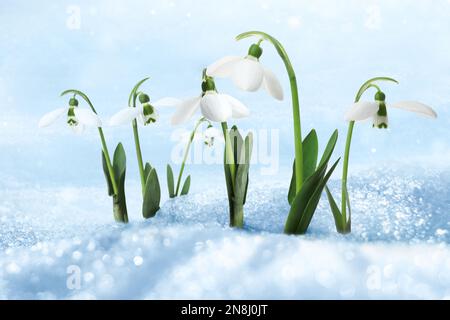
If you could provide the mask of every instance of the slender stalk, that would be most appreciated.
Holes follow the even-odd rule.
[[[341,184],[342,182],[341,191],[342,191],[341,210],[342,218],[343,222],[343,226],[345,226],[347,221],[346,216],[346,192],[345,192],[347,185],[348,170],[349,158],[351,143],[354,125],[356,123],[353,121],[351,121],[348,128],[345,149],[343,167],[342,179]]]
[[[138,127],[136,119],[135,118],[132,122],[134,140],[138,165],[139,172],[140,176],[142,195],[144,195],[145,191],[146,179],[145,175],[144,164],[142,154],[140,143]],[[138,82],[132,90],[129,96],[128,103],[129,107],[136,108],[136,101],[138,97],[138,93],[139,87],[150,78],[147,77]]]
[[[114,195],[118,195],[118,188],[114,173],[113,167],[110,158],[109,153],[105,139],[103,131],[101,127],[98,128],[98,129],[102,145],[102,149],[104,154],[107,166],[111,181],[113,189]],[[63,96],[67,94],[73,94],[78,95],[84,99],[87,103],[93,112],[97,114],[97,113],[92,103],[86,94],[78,90],[69,89],[60,94]]]
[[[235,39],[240,40],[252,36],[259,36],[273,44],[284,64],[289,77],[291,90],[293,114],[294,132],[295,158],[296,193],[297,193],[301,190],[303,183],[303,148],[302,144],[301,121],[297,82],[295,73],[287,53],[279,41],[264,32],[256,31],[251,31],[240,34]]]
[[[348,170],[350,150],[353,132],[355,121],[350,121],[347,133],[347,137],[346,141],[344,157],[341,190],[342,194],[341,203],[341,209],[342,219],[344,230],[347,223],[347,193],[348,195],[347,188]],[[359,90],[355,98],[355,103],[359,102],[363,94],[370,88],[374,88],[380,92],[380,88],[372,82],[383,81],[388,81],[398,83],[398,81],[394,79],[386,77],[377,77],[369,80],[364,83]]]
[[[183,159],[178,177],[175,194],[175,196],[178,196],[179,190],[181,183],[182,176],[184,171],[186,161],[189,154],[190,148],[194,139],[195,135],[196,132],[201,124],[206,119],[203,117],[198,120],[198,121],[193,130],[190,136],[190,138],[186,147],[185,153]]]
[[[137,159],[141,183],[142,190],[142,194],[144,195],[145,189],[145,180],[144,167],[142,153],[140,143],[138,128],[136,119],[135,118],[132,122],[133,131],[135,146]],[[133,107],[136,107],[136,99],[134,99],[133,102]]]
[[[227,122],[222,122],[221,124],[224,136],[225,142],[225,153],[226,161],[230,166],[230,171],[233,190],[234,192],[235,185],[235,181],[236,165],[234,159],[233,149],[229,134]]]

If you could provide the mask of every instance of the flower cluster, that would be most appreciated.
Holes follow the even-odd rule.
[[[394,79],[386,77],[373,78],[365,82],[358,91],[354,102],[343,116],[349,125],[343,160],[341,207],[337,204],[327,184],[341,158],[330,164],[338,137],[337,129],[332,133],[320,158],[318,152],[319,148],[318,135],[313,128],[303,140],[302,133],[298,87],[295,72],[288,55],[279,41],[265,32],[251,31],[237,35],[237,41],[257,36],[258,41],[250,45],[246,55],[236,56],[226,56],[209,65],[202,73],[199,95],[186,99],[166,98],[154,101],[141,88],[148,78],[139,81],[131,90],[127,106],[112,116],[108,122],[110,126],[128,124],[132,127],[142,191],[142,214],[144,218],[154,217],[160,208],[161,191],[157,170],[148,162],[143,161],[138,125],[149,126],[158,121],[160,111],[168,106],[175,109],[170,121],[173,126],[188,123],[197,113],[202,114],[185,140],[184,156],[176,181],[171,164],[167,165],[167,186],[170,199],[188,194],[191,182],[190,174],[183,182],[183,175],[192,142],[196,139],[202,139],[205,146],[212,147],[222,140],[224,147],[224,174],[229,203],[230,226],[242,228],[244,224],[244,208],[247,196],[253,139],[251,132],[244,138],[235,124],[230,128],[228,122],[251,116],[250,110],[245,104],[232,96],[219,91],[215,81],[219,78],[230,78],[236,87],[247,92],[254,92],[263,87],[275,100],[283,101],[284,95],[282,86],[276,75],[261,63],[263,54],[262,43],[269,43],[275,48],[283,63],[287,73],[291,92],[294,146],[293,168],[287,199],[290,205],[284,230],[288,234],[306,234],[324,189],[327,195],[337,231],[343,234],[351,232],[351,212],[347,183],[350,149],[355,122],[372,119],[374,128],[385,129],[389,127],[388,109],[397,108],[434,118],[438,116],[432,108],[420,102],[406,101],[387,103],[386,95],[380,86],[381,82],[399,83]],[[108,193],[113,199],[113,211],[116,221],[128,222],[125,190],[126,156],[122,144],[118,144],[111,159],[102,129],[102,124],[92,103],[82,91],[68,90],[61,95],[72,95],[67,107],[57,109],[43,116],[38,127],[47,127],[65,115],[67,125],[79,134],[86,127],[98,127],[102,146],[102,159],[103,169],[108,186]],[[362,96],[370,89],[376,90],[373,101],[361,101]],[[81,108],[76,97],[81,97],[90,108]],[[203,126],[203,133],[198,133]]]

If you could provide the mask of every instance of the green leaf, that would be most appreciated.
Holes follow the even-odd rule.
[[[244,201],[246,197],[246,192],[248,183],[248,179],[249,165],[247,164],[240,164],[236,173],[235,185],[234,200],[237,204],[242,205],[243,205]]]
[[[114,154],[113,161],[114,173],[117,180],[122,176],[120,175],[125,174],[126,168],[126,155],[122,144],[120,143],[119,143],[116,148]]]
[[[292,170],[292,175],[288,193],[288,201],[291,206],[296,194],[296,184],[295,165],[295,161],[294,159]]]
[[[288,217],[286,221],[284,232],[288,234],[295,234],[302,217],[302,215],[306,207],[308,202],[311,197],[325,174],[326,170],[326,165],[323,165],[317,169],[316,172],[305,181],[299,193],[295,197],[291,205],[291,208]]]
[[[246,163],[248,166],[247,173],[247,177],[246,181],[244,197],[243,202],[243,206],[246,202],[247,194],[248,190],[249,180],[249,171],[252,153],[253,145],[253,134],[250,132],[247,136],[245,140],[245,155]]]
[[[126,156],[125,151],[122,144],[120,142],[116,148],[114,153],[113,160],[113,168],[116,181],[118,185],[118,194],[115,196],[113,196],[113,205],[115,221],[127,223],[128,219],[127,211],[125,190],[126,168]]]
[[[291,189],[287,199],[291,200],[291,209],[288,216],[285,227],[285,233],[290,234],[301,234],[305,233],[308,227],[320,199],[321,193],[339,160],[334,165],[330,170],[325,177],[325,175],[328,162],[334,150],[338,136],[337,130],[335,130],[328,142],[317,170],[307,179],[306,179],[300,192],[292,199],[292,191]]]
[[[331,136],[328,142],[322,157],[319,164],[319,167],[325,163],[327,163],[329,160],[334,150],[338,137],[338,130],[335,130]]]
[[[318,140],[317,135],[315,130],[313,128],[303,141],[303,174],[304,180],[308,179],[316,170],[318,155]],[[295,158],[294,160],[291,180],[289,188],[288,197],[289,204],[291,204],[296,195],[296,186],[295,163]]]
[[[107,182],[108,190],[108,195],[110,196],[114,195],[114,191],[110,175],[106,161],[106,160],[103,150],[102,153],[102,165],[105,178]]]
[[[244,141],[241,134],[236,126],[233,126],[230,130],[230,138],[233,151],[234,155],[234,160],[237,167],[241,164],[241,153],[244,143]]]
[[[224,171],[228,197],[230,209],[233,205],[233,198],[234,198],[232,182],[231,174],[230,165],[226,163],[226,149],[225,147],[224,154]]]
[[[186,179],[184,183],[182,188],[180,196],[181,195],[187,195],[189,193],[191,178],[190,174]]]
[[[304,171],[303,175],[305,180],[311,176],[315,172],[317,164],[318,154],[318,140],[317,135],[315,130],[313,129],[304,140],[302,144],[303,148],[303,171]]]
[[[143,204],[142,211],[144,218],[148,219],[155,216],[157,212],[160,208],[160,203],[161,193],[160,186],[156,170],[152,168],[146,180],[146,184],[144,194]]]
[[[152,168],[152,165],[151,167],[150,163],[147,162],[145,165],[144,172],[144,176],[146,180]]]
[[[348,210],[348,219],[345,226],[345,231],[346,233],[350,233],[351,231],[351,221],[352,211],[351,209],[349,196],[348,191],[346,186],[344,186],[344,191],[346,195],[346,203]]]
[[[328,201],[330,205],[330,208],[332,212],[335,222],[336,229],[339,233],[342,229],[343,231],[342,220],[342,216],[341,212],[332,195],[327,185],[325,188],[327,195]]]
[[[297,228],[296,234],[305,234],[309,226],[318,204],[322,193],[325,186],[334,171],[340,160],[339,158],[333,165],[324,178],[320,181],[311,197],[309,198],[308,203],[304,211],[301,216],[301,219]]]
[[[167,168],[167,183],[169,195],[170,198],[174,198],[175,197],[174,184],[174,178],[173,171],[170,165],[168,163]]]

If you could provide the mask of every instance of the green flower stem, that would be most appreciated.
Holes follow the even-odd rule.
[[[137,159],[138,163],[138,167],[140,176],[142,193],[144,196],[145,190],[146,180],[143,160],[139,136],[138,127],[136,119],[132,120],[133,133],[134,139]],[[129,107],[136,108],[136,101],[138,97],[139,91],[139,87],[150,78],[147,77],[138,82],[132,90],[129,97],[128,102]]]
[[[182,177],[184,170],[186,161],[189,154],[190,148],[194,139],[196,132],[201,124],[205,121],[205,120],[204,116],[198,120],[190,136],[190,138],[187,144],[185,152],[183,159],[178,177],[175,194],[175,196],[178,196],[180,186]]]
[[[341,211],[343,222],[343,226],[345,226],[347,221],[346,216],[346,193],[347,183],[348,171],[349,157],[352,137],[355,121],[351,121],[348,128],[345,148],[343,168],[342,181],[341,180],[342,185],[341,189],[342,189]]]
[[[141,148],[140,146],[140,142],[138,128],[136,119],[134,119],[132,123],[134,139],[137,159],[142,189],[142,194],[144,194],[145,190],[145,180],[144,167]]]
[[[341,203],[341,210],[343,226],[346,226],[347,222],[347,188],[348,170],[350,150],[353,132],[355,121],[350,121],[347,133],[347,137],[346,141],[344,157],[342,178],[341,185],[342,198]],[[383,81],[388,81],[398,83],[398,81],[394,79],[386,77],[377,77],[369,80],[364,83],[359,90],[355,98],[355,103],[359,102],[363,94],[370,88],[374,88],[380,92],[380,88],[372,82]]]
[[[106,162],[111,180],[112,186],[115,197],[118,193],[118,189],[117,184],[115,177],[113,167],[110,158],[109,153],[105,139],[103,131],[101,127],[98,127],[98,129],[102,145],[102,149],[105,156]],[[78,90],[69,89],[60,94],[63,96],[67,94],[72,94],[77,95],[83,98],[87,103],[94,113],[98,114],[97,113],[93,105],[87,95],[82,92]]]
[[[232,185],[233,191],[234,193],[235,185],[235,181],[236,165],[234,160],[234,156],[233,149],[230,136],[229,134],[227,122],[222,122],[221,124],[224,136],[225,142],[225,153],[226,161],[230,166],[230,170]]]
[[[301,189],[303,184],[303,148],[302,143],[301,122],[298,89],[295,72],[293,68],[287,53],[279,41],[264,32],[256,31],[251,31],[240,34],[235,38],[239,40],[253,36],[258,36],[272,43],[285,65],[286,70],[288,74],[290,83],[292,100],[294,131],[295,157],[296,192],[298,193]]]

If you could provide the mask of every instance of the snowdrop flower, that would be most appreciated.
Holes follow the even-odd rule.
[[[139,101],[141,105],[137,107],[128,107],[123,109],[111,117],[109,124],[112,126],[127,124],[136,119],[141,124],[145,126],[155,122],[159,119],[159,115],[155,108],[156,107],[162,107],[174,105],[180,103],[180,101],[176,99],[172,98],[164,98],[150,104],[150,99],[148,95],[141,92],[138,97]]]
[[[273,72],[266,68],[260,63],[259,59],[262,55],[263,51],[259,43],[250,46],[247,56],[243,57],[237,56],[227,56],[211,64],[207,69],[207,74],[214,77],[218,77],[231,78],[235,85],[242,90],[252,92],[259,90],[263,86],[271,96],[278,100],[283,100],[283,91],[279,81]]]
[[[59,119],[65,114],[67,114],[67,119],[66,121],[69,126],[75,133],[79,133],[83,132],[86,126],[97,127],[101,127],[101,121],[96,113],[88,109],[80,108],[78,106],[78,100],[75,98],[71,98],[69,101],[69,106],[64,108],[59,108],[44,115],[40,120],[38,125],[40,129],[41,128],[46,127],[54,123]]]
[[[231,96],[226,94],[219,94],[216,89],[215,83],[213,78],[206,75],[206,69],[203,73],[202,92],[200,96],[188,99],[177,104],[177,109],[171,120],[172,124],[175,125],[181,124],[187,122],[194,114],[200,108],[203,116],[208,120],[214,122],[224,122],[231,118],[240,118],[247,117],[250,113],[247,107],[243,103]]]
[[[397,108],[427,116],[433,118],[437,118],[436,112],[430,107],[419,102],[411,101],[404,101],[386,105],[386,97],[384,93],[380,91],[378,91],[375,96],[375,102],[371,102],[361,101],[353,104],[345,115],[345,120],[350,121],[360,121],[365,120],[371,117],[373,118],[373,127],[382,128],[388,128],[388,122],[387,107],[393,108]]]
[[[222,131],[220,131],[211,125],[209,125],[205,131],[203,133],[204,144],[209,147],[210,147],[214,146],[214,142],[217,140],[223,140],[223,136],[221,132]]]
[[[347,137],[343,159],[344,159],[342,170],[341,191],[341,202],[339,207],[330,190],[326,187],[327,196],[333,216],[335,221],[336,229],[339,233],[346,234],[351,233],[351,214],[350,201],[348,193],[348,179],[350,152],[355,121],[361,121],[371,118],[373,119],[373,127],[382,128],[388,128],[388,115],[387,113],[388,107],[398,108],[417,113],[433,118],[437,117],[436,112],[428,106],[419,102],[409,101],[405,101],[387,105],[386,102],[386,96],[381,89],[379,83],[383,82],[399,84],[396,79],[388,77],[375,77],[364,82],[358,91],[355,98],[355,102],[345,114],[345,120],[350,121],[348,128]],[[375,102],[365,102],[361,101],[362,96],[370,89],[376,89]]]

